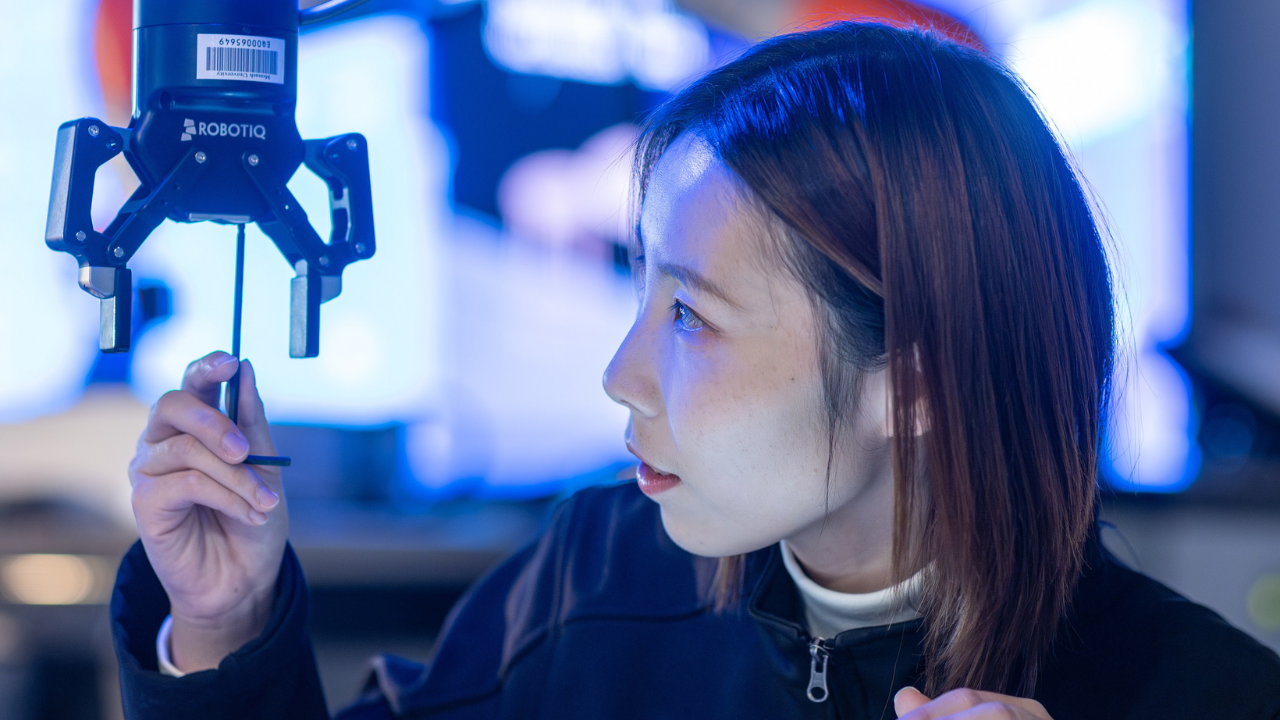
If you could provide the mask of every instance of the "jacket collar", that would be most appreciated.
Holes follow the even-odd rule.
[[[757,580],[749,595],[747,606],[748,614],[780,641],[807,644],[813,639],[805,626],[803,601],[794,582],[786,571],[779,546],[775,545],[750,557],[759,567]],[[826,639],[826,644],[834,649],[850,648],[870,641],[917,632],[922,624],[921,618],[906,622],[841,631],[835,638]]]

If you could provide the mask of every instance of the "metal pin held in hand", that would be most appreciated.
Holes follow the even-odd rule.
[[[233,314],[232,354],[239,361],[242,318],[245,247],[245,224],[238,224]],[[238,425],[238,417],[241,370],[237,371],[227,384],[225,399],[227,415],[232,422]],[[286,456],[266,456],[249,454],[242,463],[250,465],[289,467],[292,459]]]

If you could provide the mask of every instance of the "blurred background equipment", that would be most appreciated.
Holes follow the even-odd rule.
[[[1280,640],[1280,356],[1268,349],[1280,336],[1280,284],[1274,283],[1280,198],[1280,53],[1265,33],[1280,20],[1280,9],[1260,0],[1188,4],[1183,0],[834,0],[370,0],[350,14],[303,28],[298,39],[296,127],[306,137],[352,128],[368,138],[370,185],[377,198],[378,260],[345,271],[343,300],[324,308],[324,353],[308,362],[288,358],[287,284],[293,273],[254,227],[248,236],[244,347],[259,373],[281,451],[297,461],[285,474],[295,543],[313,588],[316,650],[332,706],[350,700],[368,655],[388,650],[424,659],[447,607],[474,577],[537,532],[547,506],[576,487],[626,478],[631,464],[621,440],[627,414],[600,390],[600,375],[636,312],[627,256],[629,147],[646,112],[685,82],[767,36],[849,15],[936,26],[956,40],[986,49],[1020,73],[1090,184],[1112,235],[1124,359],[1107,438],[1105,537],[1119,555],[1274,646]],[[92,718],[118,715],[101,580],[133,536],[126,467],[151,402],[178,383],[187,361],[225,345],[231,285],[235,248],[227,228],[164,222],[130,262],[136,287],[130,353],[98,355],[94,299],[76,289],[75,264],[38,246],[46,189],[29,174],[53,166],[52,128],[69,117],[94,116],[117,128],[130,121],[131,0],[0,0],[0,90],[15,112],[0,114],[0,211],[18,272],[0,287],[9,344],[0,348],[0,500],[0,652],[0,718]],[[133,174],[118,155],[96,173],[91,219],[100,232],[135,188]],[[326,183],[301,172],[287,186],[304,208],[328,203]],[[312,218],[320,236],[332,231],[328,213]]]

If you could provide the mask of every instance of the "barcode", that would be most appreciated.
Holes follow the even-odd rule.
[[[217,47],[206,47],[205,70],[211,72],[237,72],[276,75],[278,71],[279,53],[271,50]]]
[[[197,34],[196,51],[194,59],[197,80],[210,80],[283,84],[285,80],[288,47],[284,39],[243,35],[203,34]]]

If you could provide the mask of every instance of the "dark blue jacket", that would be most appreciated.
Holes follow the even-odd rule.
[[[812,664],[799,594],[783,567],[776,547],[754,553],[747,558],[744,599],[735,610],[713,613],[706,595],[716,561],[689,555],[664,533],[656,506],[630,485],[583,490],[557,508],[544,535],[479,581],[459,602],[446,622],[433,660],[426,666],[389,656],[378,657],[364,693],[340,718],[692,718],[894,718],[891,699],[896,690],[919,681],[920,621],[844,632],[832,640],[827,676],[831,697],[821,704],[806,699]],[[1035,696],[1057,720],[1103,720],[1111,718],[1266,720],[1280,719],[1280,657],[1210,612],[1096,551],[1092,552],[1061,641],[1043,668]],[[308,603],[305,582],[293,551],[287,548],[271,618],[263,634],[209,670],[174,679],[156,672],[155,639],[169,603],[139,544],[122,562],[111,608],[126,714],[130,719],[185,719],[328,718],[307,632]]]

